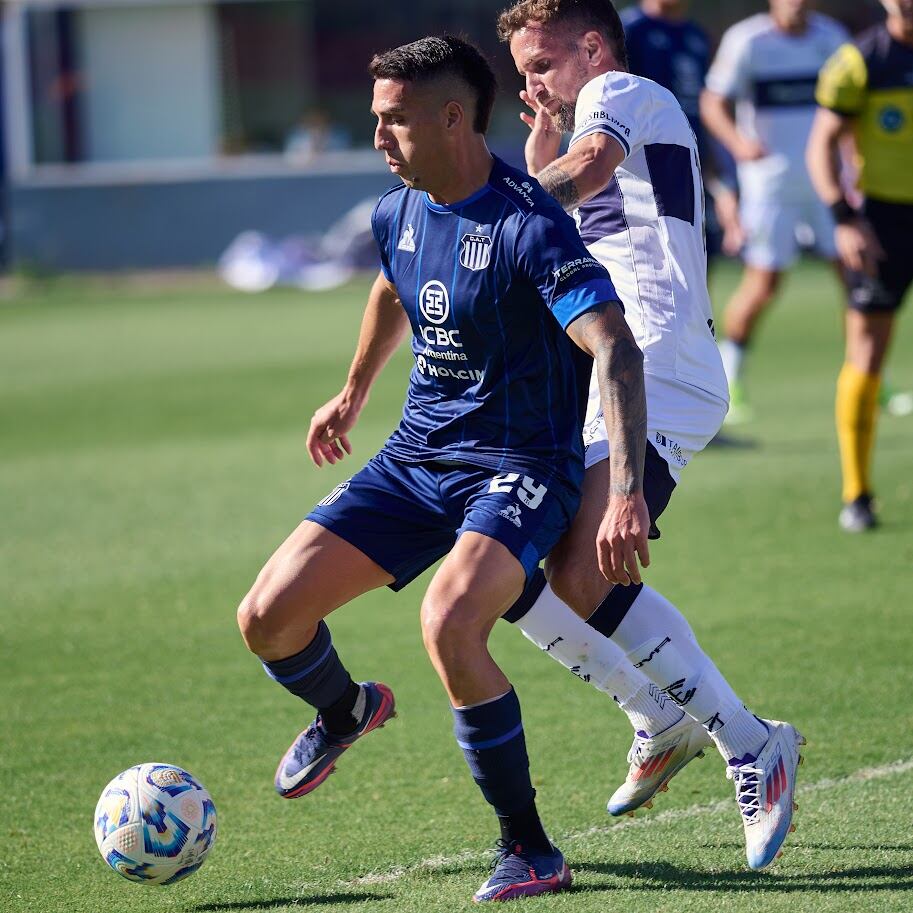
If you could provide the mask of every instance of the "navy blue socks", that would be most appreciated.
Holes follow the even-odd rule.
[[[327,730],[335,734],[348,734],[358,725],[351,712],[360,693],[360,687],[354,682],[336,654],[327,624],[321,620],[314,638],[301,652],[282,660],[262,661],[266,673],[290,692],[317,709]]]
[[[468,708],[453,708],[454,732],[475,781],[499,818],[503,839],[517,842],[525,848],[541,852],[550,852],[551,848],[535,809],[535,791],[532,787],[519,702],[512,688],[504,695],[491,701]]]

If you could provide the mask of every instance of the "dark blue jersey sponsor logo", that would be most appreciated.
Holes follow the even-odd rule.
[[[447,320],[450,310],[449,294],[443,283],[437,280],[429,280],[422,288],[419,295],[419,305],[422,315],[430,322],[437,325],[442,324]]]
[[[813,74],[790,77],[773,77],[761,80],[757,80],[754,86],[754,101],[757,108],[780,107],[812,107],[816,105],[815,94],[817,82],[817,73]]]

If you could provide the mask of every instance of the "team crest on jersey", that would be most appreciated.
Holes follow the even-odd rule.
[[[465,234],[461,239],[460,262],[463,267],[473,271],[479,271],[487,268],[490,263],[492,243],[491,238],[483,235],[473,234]]]
[[[397,249],[408,252],[415,252],[416,248],[414,236],[415,230],[412,224],[410,222],[403,231],[402,235],[397,245]]]

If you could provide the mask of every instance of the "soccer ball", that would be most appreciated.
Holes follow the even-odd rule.
[[[171,884],[191,874],[201,866],[215,841],[217,828],[215,806],[208,792],[191,774],[179,767],[158,763],[147,763],[124,770],[103,789],[95,811],[94,829],[97,846],[102,856],[114,871],[131,881],[152,885]]]

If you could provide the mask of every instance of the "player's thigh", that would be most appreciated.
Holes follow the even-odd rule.
[[[527,580],[569,527],[579,505],[580,491],[564,482],[554,479],[547,484],[523,473],[461,468],[449,474],[442,480],[441,489],[447,509],[452,516],[463,515],[457,531],[457,540],[430,587],[423,605],[423,625],[427,639],[431,629],[438,631],[453,622],[469,631],[487,631],[520,594]]]
[[[583,482],[581,504],[569,529],[550,552],[545,564],[546,574],[555,593],[579,614],[585,616],[600,603],[611,588],[599,569],[596,540],[604,515],[608,495],[610,475],[606,443],[605,448],[606,456],[587,468]],[[600,447],[598,442],[590,446]]]
[[[239,621],[247,639],[259,640],[268,636],[294,639],[294,631],[307,632],[318,622],[337,608],[366,592],[392,582],[392,576],[364,553],[341,537],[310,520],[304,520],[268,559],[239,609]]]
[[[495,622],[518,598],[526,582],[527,573],[520,561],[504,543],[482,533],[467,531],[462,534],[432,579],[422,604],[422,624],[426,642],[430,646],[441,639],[484,641]]]
[[[584,480],[581,506],[569,530],[555,546],[546,561],[546,574],[555,593],[585,619],[603,600],[611,588],[599,569],[595,542],[604,514],[609,491],[610,473],[609,452],[603,424],[601,439],[594,440],[586,455],[587,468]],[[655,429],[651,416],[645,453],[643,491],[651,522],[648,538],[657,539],[661,536],[657,523],[670,501],[676,487],[680,471],[696,453],[703,449],[718,429],[725,414],[725,403],[709,396],[701,403],[694,402],[694,397],[681,396],[663,404],[670,416],[679,412],[669,426],[675,427],[677,440]],[[650,396],[650,386],[655,390],[657,381],[653,378],[648,391],[648,404],[656,400]],[[692,420],[690,431],[684,417],[690,410]],[[663,410],[656,408],[656,418],[662,418]]]

